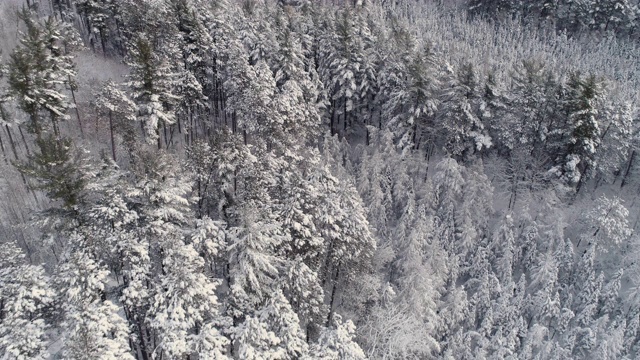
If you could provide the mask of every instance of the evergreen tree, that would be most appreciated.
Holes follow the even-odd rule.
[[[60,43],[65,41],[58,22],[52,17],[43,24],[39,23],[29,11],[25,9],[20,14],[20,18],[26,27],[26,31],[22,36],[20,43],[14,50],[10,56],[8,68],[8,97],[15,99],[21,109],[29,116],[29,120],[27,129],[41,139],[44,133],[51,129],[56,136],[60,136],[59,122],[68,119],[67,112],[70,106],[63,91],[65,85],[73,85],[72,81],[75,74],[71,56],[67,55],[60,47]],[[49,115],[50,125],[43,118],[44,113]]]
[[[175,94],[176,80],[173,70],[169,63],[169,60],[155,49],[153,41],[147,34],[141,33],[133,40],[128,64],[131,68],[128,85],[132,92],[132,99],[138,108],[138,119],[141,123],[147,143],[157,143],[158,149],[162,148],[161,128],[164,128],[165,147],[169,146],[170,142],[166,135],[166,126],[176,123],[175,112],[175,107],[179,97]]]
[[[136,120],[137,111],[137,107],[129,98],[127,94],[116,86],[113,82],[109,81],[105,85],[101,92],[97,96],[96,103],[99,113],[108,118],[113,161],[117,160],[117,153],[116,134],[121,136],[124,145],[128,151],[131,157],[136,146],[136,132],[134,124]]]
[[[328,329],[324,329],[317,344],[310,349],[310,353],[314,354],[313,358],[323,360],[346,359],[350,360],[367,359],[359,345],[353,341],[355,330],[355,326],[351,320],[343,322],[341,316],[337,315],[334,318],[334,327]]]
[[[554,144],[556,132],[563,130],[563,126],[554,112],[557,107],[555,100],[558,90],[556,77],[546,66],[543,62],[532,60],[526,60],[516,66],[512,75],[514,86],[509,104],[511,108],[509,116],[501,126],[502,130],[500,135],[501,141],[508,149],[520,148],[529,153],[540,154],[537,156],[545,156],[539,150],[551,146],[550,150],[559,145]]]
[[[183,239],[171,239],[171,233],[168,237],[164,239],[162,265],[164,270],[155,293],[149,312],[151,328],[157,330],[159,335],[159,347],[166,356],[173,358],[189,356],[196,348],[194,336],[197,330],[203,328],[208,331],[207,340],[216,347],[207,348],[205,354],[224,354],[228,340],[214,327],[206,326],[207,322],[216,325],[223,323],[218,314],[218,306],[217,297],[215,291],[219,282],[206,277],[203,270],[204,262],[191,244],[185,244]]]
[[[623,204],[622,199],[615,197],[610,199],[605,196],[602,196],[597,200],[595,208],[588,213],[586,218],[593,231],[594,242],[598,242],[603,246],[608,246],[610,242],[614,245],[620,244],[631,236],[633,230],[629,227],[628,220],[629,212]]]
[[[275,250],[284,240],[286,236],[277,222],[270,216],[249,203],[241,211],[238,225],[229,229],[229,254],[231,289],[234,305],[239,311],[248,312],[257,305],[265,301],[275,289],[276,281],[278,276],[281,259],[275,255]],[[234,317],[240,317],[239,313]]]
[[[517,259],[516,250],[515,237],[513,231],[513,220],[511,214],[506,214],[504,218],[500,223],[499,227],[494,233],[490,247],[495,258],[493,262],[494,266],[495,272],[499,276],[501,283],[506,284],[513,280],[513,273],[516,257]]]
[[[109,359],[134,359],[129,348],[129,329],[125,321],[118,313],[118,307],[108,300],[101,299],[105,295],[108,272],[81,250],[78,250],[62,265],[57,276],[57,281],[61,287],[60,295],[64,296],[65,330],[65,347],[63,351],[65,357],[72,359],[100,358]]]
[[[110,39],[111,35],[110,23],[109,19],[114,16],[113,12],[114,4],[112,0],[74,0],[75,8],[79,15],[85,28],[91,34],[100,41],[102,51],[105,56],[107,55],[107,44]],[[93,38],[89,41],[93,46]]]
[[[0,244],[0,354],[6,359],[45,359],[49,357],[47,350],[48,340],[47,330],[49,327],[47,310],[53,305],[55,293],[42,266],[28,265],[25,256],[18,247],[10,242]]]
[[[591,173],[596,165],[595,158],[601,139],[601,130],[597,118],[599,103],[603,92],[602,85],[595,76],[591,75],[584,80],[580,74],[572,74],[568,84],[569,90],[568,98],[566,102],[568,118],[568,143],[563,168],[563,175],[567,182],[576,185],[579,190],[583,181],[591,176]]]
[[[430,49],[426,47],[420,51],[416,51],[403,65],[402,74],[403,79],[391,92],[385,115],[389,120],[389,127],[398,129],[399,147],[403,148],[412,147],[418,147],[422,140],[423,134],[429,140],[434,130],[433,120],[438,104],[436,91],[439,85],[434,56]]]
[[[445,136],[444,146],[451,155],[459,157],[467,156],[475,152],[491,147],[493,142],[486,132],[483,124],[477,115],[479,106],[478,85],[475,71],[471,64],[464,64],[457,74],[453,74],[451,83],[443,96],[441,107],[438,110],[439,123]]]
[[[337,12],[331,19],[331,28],[327,29],[321,41],[322,46],[321,51],[323,60],[320,64],[320,73],[324,83],[328,90],[331,101],[330,108],[330,130],[332,135],[339,131],[339,115],[343,115],[341,119],[344,132],[354,121],[354,113],[362,104],[362,94],[361,90],[367,86],[364,82],[366,78],[363,65],[367,52],[367,45],[364,40],[369,36],[369,30],[365,23],[358,20],[361,15],[358,10],[353,10],[347,7]]]
[[[632,148],[632,141],[633,123],[632,110],[629,104],[618,105],[612,104],[605,107],[604,111],[600,116],[599,120],[603,125],[603,130],[601,136],[601,142],[596,155],[596,173],[602,179],[608,182],[613,182],[615,176],[622,171],[623,162],[628,159]]]
[[[248,317],[239,329],[238,339],[239,357],[249,359],[262,359],[266,358],[277,359],[295,359],[306,356],[308,347],[299,324],[298,318],[281,291],[277,291],[261,310],[257,311],[255,317]]]
[[[609,31],[614,31],[623,33],[627,33],[635,24],[634,24],[636,16],[632,3],[627,0],[614,0],[612,1],[596,0],[593,5],[593,26],[596,30]]]
[[[50,133],[46,137],[35,140],[40,150],[28,158],[28,162],[15,164],[18,170],[35,181],[33,188],[45,191],[48,197],[53,200],[62,200],[62,209],[73,212],[82,200],[85,187],[92,174],[90,166],[80,150],[73,147],[72,141],[67,138],[57,139]]]

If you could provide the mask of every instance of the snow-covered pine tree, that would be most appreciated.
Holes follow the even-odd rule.
[[[412,52],[412,55],[405,59],[401,69],[401,77],[392,89],[388,89],[389,99],[385,107],[384,115],[389,121],[388,125],[390,129],[394,129],[398,140],[398,146],[403,149],[418,148],[422,142],[428,142],[433,140],[434,123],[434,117],[438,106],[437,90],[439,86],[438,71],[434,54],[427,45]]]
[[[138,33],[131,43],[130,50],[130,55],[128,59],[128,64],[131,70],[127,84],[131,90],[132,94],[131,98],[138,108],[138,117],[147,143],[157,143],[158,150],[162,148],[162,141],[161,130],[164,130],[165,147],[169,146],[171,142],[167,135],[167,126],[172,125],[176,122],[175,113],[175,108],[180,98],[176,93],[177,80],[173,68],[169,63],[169,59],[155,48],[154,40],[148,33]]]
[[[578,191],[585,180],[591,177],[596,164],[596,154],[601,141],[601,127],[598,121],[598,114],[604,91],[603,84],[597,77],[593,75],[583,78],[581,74],[575,73],[570,76],[568,83],[568,97],[566,101],[566,105],[568,116],[566,155],[562,161],[562,169],[563,177],[569,184],[575,185]]]
[[[441,99],[441,105],[438,109],[438,128],[444,136],[444,146],[451,155],[461,159],[466,158],[477,151],[481,151],[492,146],[492,141],[478,115],[480,104],[478,89],[478,79],[472,64],[463,64],[455,74],[450,74],[451,80],[445,89]]]
[[[59,294],[63,298],[64,324],[65,334],[63,354],[66,358],[73,359],[100,358],[133,360],[134,358],[129,347],[129,328],[125,320],[118,314],[119,308],[109,300],[105,300],[109,272],[101,266],[84,251],[78,248],[64,263],[59,269],[56,275],[56,281],[60,287]],[[75,239],[76,246],[82,246],[82,239]]]
[[[108,119],[109,123],[109,131],[113,161],[117,161],[117,150],[116,135],[120,135],[124,145],[131,158],[135,148],[139,145],[136,144],[136,131],[135,124],[137,112],[137,108],[135,104],[124,91],[119,88],[114,82],[108,81],[97,96],[96,103],[97,108],[100,114]]]
[[[209,345],[202,354],[204,357],[214,354],[224,354],[229,341],[220,332],[217,328],[225,323],[217,311],[219,306],[216,294],[216,289],[220,281],[206,276],[204,272],[205,261],[198,253],[192,243],[186,243],[186,239],[175,234],[168,233],[164,237],[162,245],[162,263],[163,271],[149,309],[149,326],[158,332],[158,348],[155,352],[160,352],[170,358],[177,358],[189,356],[198,349],[202,330],[209,332],[205,335]]]
[[[296,359],[307,356],[308,346],[296,315],[291,306],[281,291],[276,291],[263,307],[256,312],[255,317],[247,317],[244,323],[238,327],[236,335],[237,339],[235,345],[238,349],[239,357],[245,359]]]
[[[353,340],[355,335],[356,327],[350,319],[343,323],[341,316],[337,315],[334,318],[334,324],[331,328],[323,329],[317,344],[313,345],[310,350],[313,359],[324,360],[335,360],[339,359],[352,360],[362,360],[366,359],[365,354],[358,344]]]
[[[513,281],[513,273],[517,252],[515,240],[513,219],[511,214],[505,214],[503,219],[499,222],[499,226],[494,233],[490,244],[490,248],[492,251],[492,262],[495,273],[497,273],[502,284],[507,284]]]
[[[602,180],[608,183],[612,183],[623,170],[624,163],[630,156],[633,146],[633,107],[629,104],[612,104],[608,102],[599,120],[602,124],[601,142],[596,155],[596,175]]]
[[[323,164],[313,176],[317,179],[317,188],[322,193],[318,206],[318,221],[317,227],[324,241],[324,252],[319,273],[322,280],[323,285],[330,284],[329,292],[328,290],[330,318],[333,314],[337,291],[341,288],[346,289],[348,284],[358,278],[358,274],[365,274],[370,268],[370,261],[376,248],[376,243],[371,233],[362,202],[355,188],[349,179],[340,180],[331,175],[327,165]],[[360,305],[354,302],[354,306]]]
[[[71,56],[67,55],[60,47],[60,42],[65,42],[59,23],[52,17],[43,24],[39,22],[31,11],[23,9],[19,16],[26,27],[26,32],[22,34],[19,44],[10,55],[8,67],[8,87],[6,96],[10,99],[14,99],[18,105],[29,117],[27,130],[36,135],[37,139],[43,138],[43,134],[51,130],[56,137],[60,135],[59,122],[68,119],[67,111],[71,106],[63,92],[65,85],[70,85],[75,75]],[[46,113],[49,117],[50,123],[43,118]]]
[[[93,45],[95,38],[99,39],[103,55],[108,56],[107,45],[112,35],[110,27],[110,19],[114,16],[113,12],[114,4],[112,0],[75,0],[73,1],[76,11],[80,16],[83,26],[92,37],[90,41],[93,50],[96,51]]]
[[[0,355],[7,359],[46,359],[50,356],[47,350],[49,339],[47,332],[50,326],[49,317],[49,311],[54,302],[55,292],[43,267],[39,265],[30,265],[21,250],[12,242],[0,243]]]

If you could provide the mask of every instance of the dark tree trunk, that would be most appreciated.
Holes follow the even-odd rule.
[[[332,320],[334,311],[333,311],[336,292],[337,290],[337,285],[339,278],[340,271],[340,266],[338,265],[337,267],[335,276],[332,282],[332,288],[330,300],[329,305],[329,311],[327,319],[327,326],[330,326],[331,320]]]
[[[5,160],[5,163],[8,163],[8,159],[6,154],[4,144],[2,140],[2,138],[0,135],[0,147],[2,151],[4,160]]]
[[[82,121],[79,112],[75,95],[75,92],[72,85],[71,84],[71,78],[69,75],[68,78],[70,86],[70,91],[72,95],[72,99],[75,107],[75,112],[78,120],[80,132],[81,132],[81,137],[84,138],[84,134]]]
[[[625,173],[621,182],[621,187],[622,189],[625,185],[627,181],[628,176],[632,167],[633,162],[637,151],[633,150],[630,156],[630,157]]]
[[[22,130],[20,126],[18,126],[18,129],[24,144],[25,148],[26,151],[28,156],[32,155],[30,153],[30,151],[28,145]],[[38,135],[38,139],[40,138]]]
[[[114,162],[116,162],[117,161],[116,156],[116,150],[114,136],[114,131],[112,115],[112,111],[110,109],[109,114],[110,136],[112,155]]]

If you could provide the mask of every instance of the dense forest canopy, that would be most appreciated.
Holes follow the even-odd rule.
[[[640,311],[639,164],[640,10],[631,0],[471,0],[467,1],[391,0],[2,0],[0,8],[0,359],[632,359],[640,356]]]

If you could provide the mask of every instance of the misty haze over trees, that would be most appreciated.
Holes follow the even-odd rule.
[[[1,0],[0,11],[0,359],[599,359],[634,359],[640,356],[640,197],[640,4],[633,0],[69,0]]]

